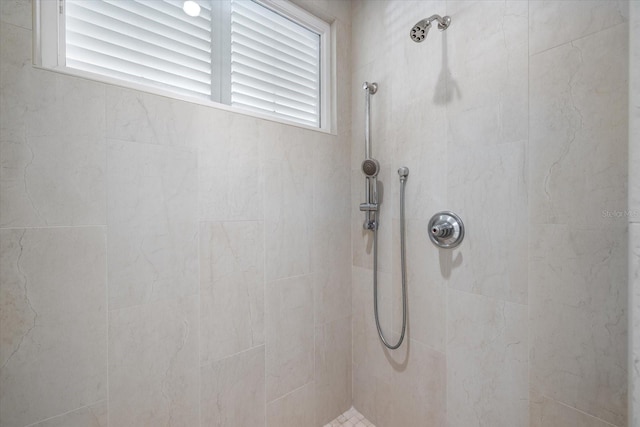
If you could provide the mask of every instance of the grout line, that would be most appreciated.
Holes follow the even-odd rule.
[[[618,23],[587,34],[579,37],[573,38],[557,45],[552,46],[543,50],[536,52],[532,54],[528,48],[529,58],[549,51],[566,45],[569,45],[574,42],[582,40],[595,35],[604,31],[608,31],[621,25],[627,25],[630,23],[627,21],[623,21]]]
[[[600,421],[607,426],[614,427],[619,427],[591,414],[583,411],[575,407],[563,402],[550,397],[542,393],[539,393],[543,398],[549,401],[557,404],[574,411],[593,419]]]
[[[88,228],[107,227],[107,223],[103,224],[99,224],[77,225],[61,225],[53,226],[49,225],[41,226],[26,226],[22,227],[18,226],[12,227],[0,227],[0,230],[27,230],[50,229],[54,229],[77,228]]]
[[[34,427],[42,423],[76,412],[85,409],[89,408],[104,401],[108,403],[108,399],[101,399],[91,403],[68,411],[63,413],[59,414],[43,419],[31,424],[24,426],[27,427]]]

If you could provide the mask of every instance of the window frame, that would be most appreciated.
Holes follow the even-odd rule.
[[[335,83],[331,72],[335,54],[332,54],[332,25],[287,0],[251,0],[318,34],[320,38],[319,127],[312,126],[285,119],[266,113],[257,112],[219,102],[181,94],[154,86],[129,81],[69,67],[66,65],[65,14],[65,0],[34,0],[33,21],[34,25],[33,50],[33,65],[39,68],[88,79],[103,83],[127,88],[188,102],[221,109],[272,121],[327,133],[335,133],[333,126],[333,96]],[[221,77],[212,72],[212,79]]]

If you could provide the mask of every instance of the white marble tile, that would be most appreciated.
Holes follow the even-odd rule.
[[[604,421],[584,413],[561,403],[548,398],[532,390],[530,394],[530,427],[612,427],[612,425]]]
[[[265,163],[265,266],[266,280],[272,280],[304,274],[311,272],[311,257],[313,194],[313,169],[310,161],[313,150],[313,140],[314,132],[290,127],[275,126],[272,122],[261,127],[261,140],[270,141],[262,146]]]
[[[200,201],[200,220],[262,220],[264,212],[263,205],[263,175],[264,159],[261,153],[261,146],[263,142],[259,137],[259,120],[246,116],[219,111],[211,111],[209,125],[213,130],[210,136],[201,142],[198,160],[198,190]]]
[[[628,334],[629,358],[629,366],[628,370],[629,374],[629,425],[633,426],[640,423],[640,335],[638,331],[640,331],[640,224],[630,223],[628,236],[629,242],[629,328]]]
[[[34,424],[30,427],[108,427],[108,404],[106,400],[101,401],[53,418]]]
[[[402,166],[410,168],[405,190],[405,216],[409,219],[423,219],[428,215],[446,207],[448,189],[447,178],[446,109],[442,106],[434,105],[431,97],[420,98],[411,100],[396,107],[392,114],[392,130],[390,143],[394,145],[394,164],[391,169],[390,184],[387,189],[386,203],[391,205],[393,219],[399,218],[399,195],[400,187],[397,169]]]
[[[380,393],[377,403],[377,417],[376,426],[381,427],[392,427],[396,426],[413,427],[429,426],[443,427],[447,426],[446,398],[447,394],[446,362],[445,355],[407,337],[400,349],[393,351],[385,351],[386,365],[383,369]],[[395,340],[399,337],[395,332],[391,338]]]
[[[313,211],[314,221],[331,220],[337,218],[348,219],[352,207],[350,203],[350,177],[349,166],[350,146],[344,141],[339,141],[327,135],[322,135],[311,140],[313,161],[311,165],[313,176]]]
[[[532,0],[529,3],[530,18],[529,27],[529,53],[533,55],[540,52],[606,29],[628,20],[628,2],[624,0],[546,0],[542,1]]]
[[[447,95],[444,101],[447,107],[448,137],[449,147],[458,150],[469,147],[482,147],[499,143],[509,143],[526,139],[528,134],[527,123],[527,74],[528,63],[527,48],[527,3],[523,1],[449,1],[447,5],[447,13],[453,17],[451,26],[464,30],[446,31],[446,45],[443,55],[447,55],[446,64],[450,64],[449,76],[446,81]]]
[[[32,47],[32,34],[30,30],[3,22],[0,28],[0,35],[2,39],[0,46],[0,112],[0,131],[3,139],[19,137],[23,138],[27,131],[27,123],[37,117],[37,113],[44,103],[55,101],[55,90],[56,74],[48,71],[38,70],[33,67],[31,55]],[[6,3],[2,2],[4,8]]]
[[[25,426],[106,399],[107,389],[106,264],[105,231],[103,227],[82,227],[84,228],[24,229],[4,230],[0,232],[2,251],[0,270],[0,381],[0,425],[5,426]]]
[[[457,153],[455,161],[449,163],[448,181],[448,207],[462,217],[467,232],[462,244],[453,253],[459,264],[450,274],[449,287],[522,304],[527,302],[527,246],[528,205],[526,140],[513,143],[487,147],[473,147]],[[423,238],[428,240],[426,233],[422,232]],[[451,251],[441,251],[442,256]]]
[[[197,195],[195,190],[197,185],[197,155],[184,150],[150,144],[145,144],[114,140],[108,140],[108,226],[137,226],[148,223],[156,225],[197,221]]]
[[[166,97],[114,86],[108,86],[106,92],[106,138],[181,147],[188,149],[195,149],[208,141],[214,142],[212,136],[215,129],[211,126],[209,118],[216,114],[211,108]]]
[[[5,0],[0,3],[0,20],[3,22],[15,25],[27,29],[32,29],[32,0]]]
[[[626,421],[627,369],[626,319],[627,285],[627,252],[624,226],[588,229],[561,225],[541,225],[532,227],[530,237],[530,329],[531,387],[543,395],[616,425],[624,425]]]
[[[626,223],[626,217],[614,215],[627,209],[627,67],[628,59],[619,53],[627,50],[627,27],[620,25],[531,57],[530,84],[530,201],[530,214],[532,223],[569,223],[577,225],[607,225]]]
[[[448,427],[487,426],[528,426],[528,399],[527,310],[526,306],[450,289],[448,294],[447,393],[447,405]]]
[[[238,222],[223,222],[201,223],[200,230],[200,263],[201,349],[201,364],[209,363],[264,343],[264,246],[263,223],[254,221],[242,221]]]
[[[7,227],[42,226],[102,225],[106,224],[106,150],[104,138],[97,136],[83,136],[39,136],[15,137],[8,139],[0,139],[0,225]]]
[[[197,294],[198,290],[198,225],[194,222],[171,222],[157,225],[146,223],[136,225],[111,225],[108,230],[108,253],[109,301],[110,309],[120,308],[162,300]]]
[[[314,343],[313,284],[311,275],[282,279],[277,281],[267,282],[265,296],[266,360],[266,394],[267,402],[271,402],[300,387],[312,381],[314,373]]]
[[[292,427],[309,426],[314,425],[314,382],[309,383],[274,401],[267,404],[267,427]]]
[[[373,275],[372,271],[353,266],[352,275],[352,320],[354,364],[365,366],[367,370],[373,370],[384,363],[384,354],[377,350],[382,350],[383,346],[379,339],[374,317],[373,292]],[[390,336],[392,329],[392,305],[391,298],[393,293],[391,276],[389,273],[379,272],[378,277],[378,304],[380,325],[384,332]]]
[[[193,426],[198,424],[199,414],[199,377],[200,373],[198,355],[198,307],[197,297],[168,301],[109,311],[109,424],[115,426]]]
[[[351,267],[344,262],[336,265],[330,264],[313,273],[314,295],[315,324],[319,325],[337,320],[351,315]]]
[[[154,145],[108,140],[108,210],[109,288],[110,308],[120,308],[170,298],[195,294],[198,290],[198,252],[197,197],[195,190],[197,178],[196,155],[185,151]]]
[[[201,425],[213,427],[256,427],[265,426],[265,369],[264,346],[261,346],[201,367]]]
[[[636,223],[640,223],[640,165],[640,131],[640,2],[634,1],[629,2],[630,11],[629,34],[630,45],[629,46],[629,56],[630,60],[629,75],[630,80],[629,85],[629,173],[629,193],[628,191],[630,216],[629,220]]]
[[[352,356],[351,347],[352,343],[351,334],[351,319],[347,310],[345,317],[323,325],[316,325],[315,332],[315,425],[320,426],[330,421],[350,407],[352,399],[351,390],[351,372]]]
[[[110,226],[126,225],[131,226],[149,223],[154,224],[166,224],[176,222],[197,222],[197,196],[195,190],[197,183],[197,162],[196,155],[187,151],[149,144],[142,144],[108,139],[108,170],[107,177],[108,199],[108,222]]]

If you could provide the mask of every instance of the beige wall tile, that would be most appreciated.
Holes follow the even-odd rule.
[[[314,326],[313,303],[313,277],[309,275],[304,275],[266,283],[265,300],[266,362],[266,390],[267,402],[271,402],[304,385],[313,380],[314,372]]]
[[[265,271],[267,280],[271,280],[311,273],[311,257],[312,227],[311,218],[313,207],[313,170],[309,161],[312,154],[312,147],[307,138],[312,136],[310,132],[292,128],[288,129],[272,124],[261,128],[260,140],[271,141],[261,147],[265,158]]]
[[[549,398],[554,399],[615,425],[624,425],[626,421],[627,368],[626,316],[627,289],[625,226],[590,229],[556,225],[540,225],[531,228],[530,269],[532,285],[530,289],[530,327],[531,387]]]
[[[584,225],[610,225],[615,222],[623,225],[627,218],[608,216],[607,212],[625,211],[627,204],[627,98],[628,60],[626,55],[628,39],[626,25],[620,25],[531,57],[530,104],[531,111],[530,122],[531,135],[530,148],[530,213],[532,223],[554,223]]]
[[[314,425],[314,383],[311,382],[274,401],[267,404],[267,427],[294,427]]]
[[[219,220],[262,220],[264,215],[263,200],[264,157],[261,146],[263,142],[259,137],[260,121],[254,118],[221,111],[210,114],[208,126],[212,129],[212,133],[200,143],[198,162],[198,187],[200,206],[200,220],[214,221]]]
[[[102,400],[102,401],[56,417],[47,420],[33,425],[33,427],[108,427],[108,404],[106,400]]]
[[[638,333],[640,330],[640,224],[629,223],[629,293],[628,297],[629,301],[629,340],[628,344],[629,348],[629,363],[628,367],[629,377],[629,425],[632,426],[640,423],[640,337]]]
[[[530,419],[530,427],[611,427],[612,425],[604,421],[589,415],[539,394],[532,390],[530,396],[531,396]]]
[[[199,415],[199,379],[198,340],[199,330],[197,297],[191,297],[109,311],[109,424],[116,426],[154,426],[161,425],[174,426],[197,425]]]
[[[198,251],[197,196],[195,192],[197,177],[197,159],[194,153],[157,145],[108,140],[108,206],[109,290],[110,310],[170,298],[197,294],[198,290]]]
[[[448,296],[448,305],[449,309],[447,323],[448,336],[447,351],[447,414],[450,427],[490,426],[528,426],[528,397],[527,310],[526,306],[450,289]]]
[[[468,232],[461,246],[454,251],[462,260],[457,268],[451,272],[449,283],[452,288],[522,304],[527,303],[527,245],[528,193],[526,140],[487,147],[470,147],[456,154],[456,161],[449,163],[448,183],[449,207],[461,217]]]
[[[107,394],[106,263],[105,230],[101,227],[84,227],[82,228],[24,229],[1,230],[0,235],[1,250],[0,279],[0,381],[0,426],[25,426],[105,399]]]
[[[315,327],[315,360],[314,364],[315,392],[315,420],[313,425],[322,426],[334,419],[336,414],[340,414],[351,407],[352,398],[351,389],[352,348],[351,321],[350,315]]]
[[[565,0],[561,1],[547,0],[542,1],[533,0],[529,1],[530,16],[529,30],[530,34],[529,50],[531,55],[609,28],[628,20],[628,2],[621,0],[602,1],[598,0]]]
[[[223,222],[201,223],[200,230],[200,262],[201,268],[200,281],[201,363],[206,364],[259,345],[264,344],[264,246],[263,223],[254,221],[241,221],[237,222]]]
[[[201,370],[201,425],[213,427],[259,427],[265,425],[265,360],[264,345],[203,366]]]

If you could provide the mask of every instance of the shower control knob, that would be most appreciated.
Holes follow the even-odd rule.
[[[464,225],[459,216],[452,212],[448,211],[443,211],[435,214],[430,220],[428,226],[428,232],[430,240],[438,247],[448,249],[456,247],[461,243],[464,237]]]

